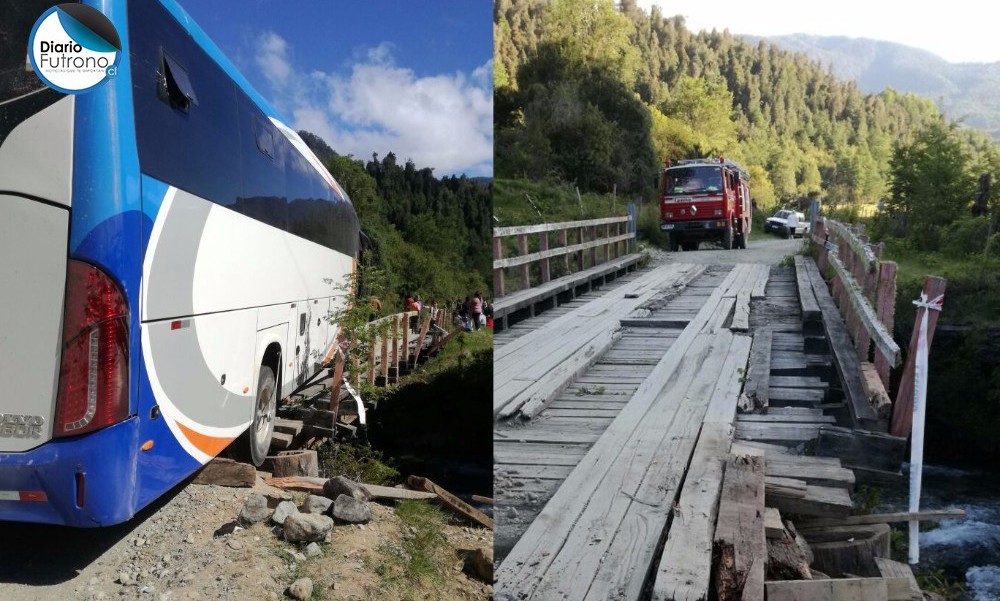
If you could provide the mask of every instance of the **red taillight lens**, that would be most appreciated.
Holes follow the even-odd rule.
[[[69,260],[68,267],[61,366],[53,435],[68,436],[85,433],[124,420],[128,415],[128,356],[127,303],[119,287],[101,270],[84,262]]]

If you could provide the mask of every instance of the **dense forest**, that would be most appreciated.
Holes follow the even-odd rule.
[[[754,46],[727,32],[691,33],[680,16],[666,18],[655,5],[648,14],[630,0],[615,4],[608,0],[497,0],[495,7],[496,168],[498,178],[553,178],[576,183],[583,189],[604,193],[616,189],[644,196],[652,192],[662,160],[723,154],[744,163],[752,173],[754,194],[760,206],[786,204],[815,194],[834,207],[875,204],[889,192],[889,164],[896,144],[911,141],[918,131],[943,120],[932,100],[890,90],[864,95],[854,83],[839,79],[803,54],[789,52],[763,41]],[[987,135],[975,130],[961,130],[958,134],[970,148],[981,149],[992,144]]]
[[[491,280],[490,219],[491,184],[462,176],[434,177],[432,168],[418,168],[410,159],[401,165],[392,151],[381,158],[374,154],[367,163],[349,156],[339,155],[319,137],[306,131],[298,132],[350,195],[360,220],[362,229],[371,242],[371,249],[366,253],[372,274],[377,273],[384,289],[386,309],[400,309],[405,294],[416,294],[426,301],[449,307],[449,301],[467,296],[476,290],[487,291]]]

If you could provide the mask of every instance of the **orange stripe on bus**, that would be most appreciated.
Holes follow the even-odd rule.
[[[231,443],[236,437],[215,437],[202,434],[184,426],[181,422],[176,422],[182,432],[194,446],[207,455],[214,457]]]

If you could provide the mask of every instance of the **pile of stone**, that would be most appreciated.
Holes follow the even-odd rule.
[[[247,499],[239,515],[239,522],[247,527],[255,524],[269,521],[274,524],[273,532],[288,542],[306,544],[304,558],[323,554],[317,542],[324,542],[336,523],[349,524],[364,524],[370,521],[372,516],[368,492],[357,483],[343,476],[339,476],[325,481],[323,488],[323,496],[309,495],[299,507],[291,500],[282,500],[276,496],[266,496],[260,493],[251,494]],[[311,596],[312,582],[301,578],[290,586],[287,593],[295,599],[307,599]],[[272,509],[271,504],[276,501],[277,505]]]

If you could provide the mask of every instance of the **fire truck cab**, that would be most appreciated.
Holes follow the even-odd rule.
[[[669,235],[671,250],[696,250],[700,242],[705,240],[719,242],[724,249],[745,248],[750,231],[752,215],[748,173],[734,161],[721,157],[717,159],[696,159],[665,163],[661,183],[661,230]]]

